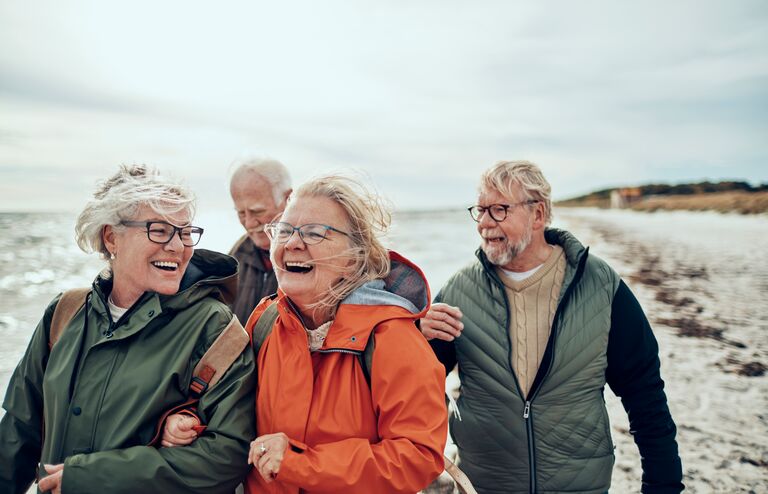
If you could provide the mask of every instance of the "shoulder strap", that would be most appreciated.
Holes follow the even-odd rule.
[[[261,315],[255,325],[254,325],[251,337],[253,350],[254,350],[254,358],[258,359],[258,354],[262,345],[271,332],[278,315],[277,303],[272,303]]]
[[[466,474],[452,461],[448,457],[444,455],[444,466],[445,470],[452,478],[456,484],[461,494],[477,494],[477,491],[475,490]]]
[[[214,386],[238,357],[249,342],[249,338],[246,332],[235,315],[233,315],[231,321],[205,353],[194,369],[191,383],[189,388],[192,396],[198,398],[210,388]]]
[[[80,309],[85,304],[86,298],[91,289],[89,288],[79,288],[68,290],[63,292],[54,310],[49,330],[49,340],[48,345],[50,350],[57,341],[65,328]]]

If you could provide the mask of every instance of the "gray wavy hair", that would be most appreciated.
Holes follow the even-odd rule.
[[[86,253],[97,252],[105,259],[109,259],[109,253],[104,243],[102,235],[104,227],[108,225],[119,231],[123,229],[119,222],[133,219],[141,206],[148,206],[161,216],[166,216],[185,211],[189,213],[190,219],[194,216],[196,204],[195,196],[187,186],[176,180],[162,175],[156,168],[145,165],[122,165],[115,175],[99,183],[94,194],[94,199],[88,202],[78,217],[75,227],[76,240],[79,247]]]
[[[540,202],[544,205],[545,224],[550,225],[552,218],[551,193],[551,187],[538,166],[530,161],[520,160],[518,161],[500,161],[483,173],[479,186],[479,190],[494,190],[508,197],[515,197],[515,184],[519,185],[524,200],[535,200]]]
[[[358,287],[366,282],[387,277],[390,271],[389,251],[380,240],[380,236],[385,234],[391,223],[391,208],[380,196],[369,190],[361,183],[351,178],[339,175],[326,175],[311,180],[301,185],[290,197],[289,202],[299,200],[303,197],[325,197],[337,203],[345,212],[348,219],[349,248],[343,255],[351,257],[352,265],[350,269],[338,283],[330,287],[317,303],[313,304],[312,308],[329,309],[334,312],[340,302]]]

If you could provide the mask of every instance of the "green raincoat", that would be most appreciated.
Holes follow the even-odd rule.
[[[11,379],[3,405],[6,412],[0,424],[0,493],[24,493],[37,474],[46,476],[41,464],[64,464],[62,493],[105,493],[232,492],[246,472],[249,442],[254,436],[254,361],[250,345],[236,360],[220,381],[201,398],[197,411],[208,427],[191,446],[165,449],[148,446],[162,413],[186,400],[194,366],[233,316],[225,304],[236,281],[236,261],[226,255],[198,249],[192,257],[178,293],[168,296],[147,291],[118,321],[112,322],[105,302],[111,290],[111,280],[97,277],[84,308],[75,315],[50,353],[48,347],[49,324],[58,298],[49,305]]]

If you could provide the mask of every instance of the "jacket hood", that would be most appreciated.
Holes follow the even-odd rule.
[[[172,295],[162,295],[147,291],[140,300],[157,296],[162,307],[178,310],[185,308],[202,299],[210,296],[225,303],[229,303],[234,299],[237,289],[237,261],[230,256],[217,252],[204,249],[196,249],[182,278],[178,292]],[[99,275],[94,282],[94,289],[100,296],[101,300],[106,300],[106,295],[110,293],[112,288],[112,279],[107,279]],[[93,301],[99,305],[104,305],[98,302]]]
[[[391,270],[386,278],[367,282],[353,291],[340,303],[324,344],[322,348],[342,348],[360,352],[365,347],[372,328],[385,321],[393,319],[406,319],[415,320],[424,316],[429,308],[431,297],[429,286],[422,271],[413,263],[394,251],[390,251]],[[283,310],[287,313],[291,304],[283,291],[279,289],[279,298],[283,303]]]

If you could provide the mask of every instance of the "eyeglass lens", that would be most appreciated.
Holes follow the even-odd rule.
[[[265,231],[275,240],[280,243],[284,243],[288,241],[295,231],[298,231],[301,238],[306,244],[316,244],[326,238],[326,234],[329,227],[319,224],[308,224],[297,227],[284,222],[270,224],[265,227]]]
[[[157,243],[169,243],[178,230],[183,245],[188,247],[195,246],[199,241],[203,232],[201,228],[192,226],[182,227],[177,227],[168,223],[158,222],[151,222],[147,224],[147,232],[149,239]]]

